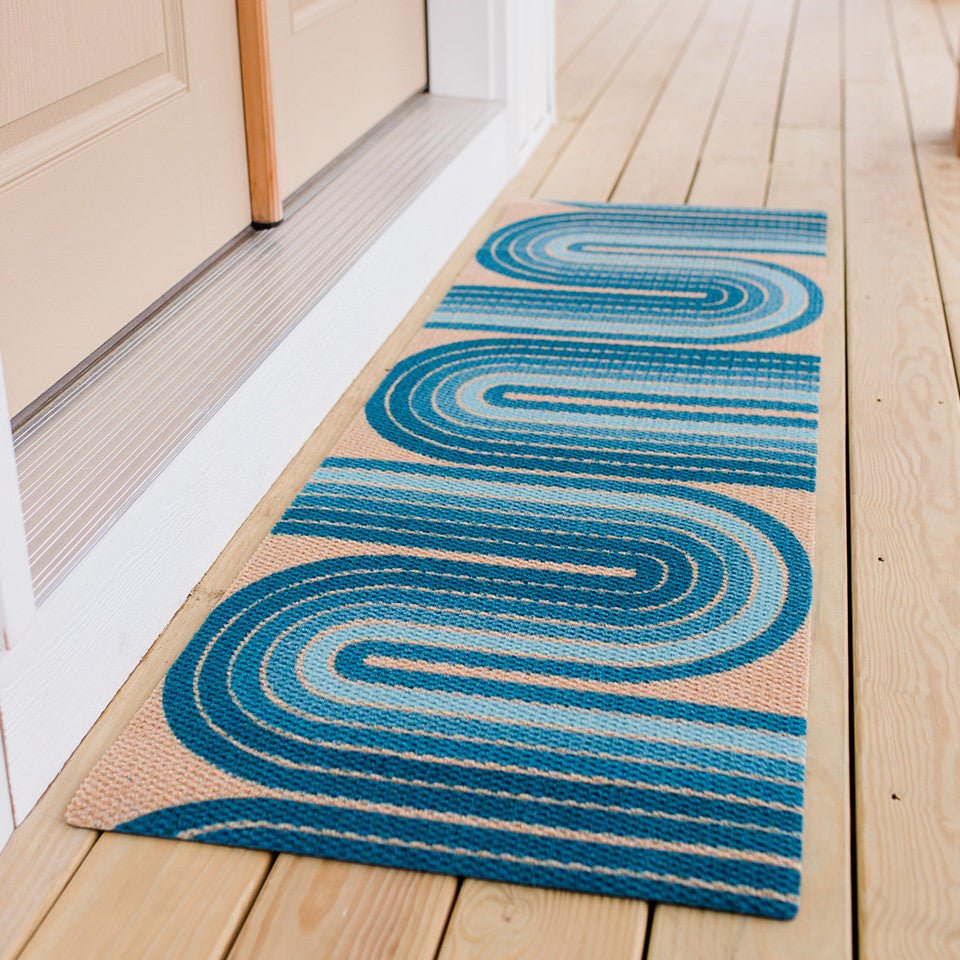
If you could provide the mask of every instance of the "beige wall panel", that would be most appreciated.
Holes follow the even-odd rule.
[[[232,0],[76,0],[68,4],[46,0],[0,0],[4,26],[0,65],[0,199],[0,339],[11,411],[18,412],[250,222],[235,9]]]
[[[423,0],[270,0],[270,24],[281,194],[288,195],[399,104],[426,85],[426,50],[425,5]]]

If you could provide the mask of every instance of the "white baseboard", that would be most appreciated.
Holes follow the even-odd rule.
[[[3,848],[13,831],[14,827],[14,822],[6,774],[5,765],[2,761],[2,755],[0,755],[0,851]]]
[[[0,697],[15,820],[21,822],[127,677],[240,525],[385,338],[402,319],[462,239],[518,168],[506,114],[497,115],[376,241],[368,251],[276,349],[41,605],[26,637],[0,659]],[[6,837],[3,800],[0,794],[0,843]]]

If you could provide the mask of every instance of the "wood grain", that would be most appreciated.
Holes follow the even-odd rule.
[[[847,0],[846,165],[847,187],[851,546],[852,554],[859,941],[862,955],[871,958],[942,958],[960,956],[960,835],[956,827],[960,796],[960,698],[956,639],[960,634],[960,522],[960,407],[937,280],[888,21],[866,0]]]
[[[659,94],[672,75],[693,32],[699,23],[709,0],[673,0],[643,33],[614,78],[594,103],[539,189],[538,196],[550,199],[580,201],[604,201],[609,199],[626,162],[656,103]]]
[[[943,43],[954,60],[958,59],[958,46],[960,46],[960,2],[956,0],[937,0],[936,9],[943,36]]]
[[[689,197],[690,203],[753,206],[764,206],[782,85],[788,62],[787,55],[797,4],[776,0],[755,0],[704,146]]]
[[[552,890],[468,880],[463,883],[438,960],[625,960],[640,960],[643,950],[647,908],[645,903]]]
[[[45,921],[22,955],[23,960],[129,960],[132,956],[144,960],[179,957],[195,960],[219,960],[269,868],[271,856],[262,852],[111,833],[101,838],[58,900]]]
[[[725,0],[710,6],[667,85],[628,162],[624,168],[611,199],[619,202],[683,203],[686,198],[696,172],[702,145],[709,133],[715,107],[723,91],[728,71],[737,50],[750,6],[749,0]]]
[[[433,960],[456,893],[457,881],[452,877],[283,855],[279,856],[230,953],[229,960],[272,960],[279,957],[309,957],[315,960],[356,960],[360,958],[389,958],[393,960]]]
[[[949,51],[941,49],[938,17],[935,8],[897,0],[892,6],[896,28],[896,49],[902,71],[915,154],[928,224],[932,239],[940,287],[953,348],[955,369],[960,372],[960,236],[955,226],[960,215],[960,169],[948,127],[952,92],[957,70]]]
[[[576,56],[557,75],[557,92],[558,114],[562,119],[578,119],[588,112],[598,92],[604,88],[611,78],[619,74],[623,59],[627,56],[651,21],[664,8],[663,0],[626,0],[614,13]]]
[[[603,23],[625,0],[581,0],[571,4],[564,10],[557,38],[557,63],[561,70],[580,52],[593,33],[599,29]]]
[[[268,24],[268,0],[237,0],[238,28],[252,219],[255,225],[273,225],[283,220],[282,202],[279,184],[273,82]]]
[[[771,157],[781,95],[792,60],[790,47],[794,21],[799,12],[798,3],[779,0],[754,0],[713,120],[701,157],[702,162],[717,158],[754,161]],[[819,71],[833,77],[836,97],[838,76],[836,61],[828,58],[833,49],[828,45]],[[793,73],[793,83],[803,87],[806,78]]]

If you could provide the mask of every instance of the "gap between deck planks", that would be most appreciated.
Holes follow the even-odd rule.
[[[766,199],[776,126],[788,65],[794,24],[799,5],[798,0],[755,0],[698,163],[694,182],[688,198],[690,203],[764,206]],[[808,202],[801,195],[797,199],[787,198],[786,206]],[[804,82],[794,74],[794,83]],[[839,78],[837,74],[837,95],[839,91]]]
[[[685,50],[690,37],[699,25],[711,0],[672,0],[668,7],[660,10],[639,36],[615,75],[596,99],[539,189],[539,195],[547,199],[585,201],[604,201],[609,199],[625,164],[657,103],[659,94],[671,78]]]
[[[562,11],[558,18],[556,63],[561,71],[581,52],[583,47],[598,30],[602,29],[603,24],[625,0],[581,0],[570,5]]]
[[[651,21],[655,19],[670,0],[626,0],[614,12],[602,27],[583,47],[579,55],[559,71],[557,79],[558,116],[565,120],[578,120],[589,110],[597,90],[605,86],[619,71],[623,61]]]
[[[728,73],[742,36],[754,0],[713,0],[690,39],[675,70],[665,86],[636,146],[623,168],[610,199],[617,202],[682,203],[686,199],[694,179],[703,144],[709,133],[714,112],[722,96]]]

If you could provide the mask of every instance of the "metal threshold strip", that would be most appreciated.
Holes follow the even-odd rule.
[[[423,94],[408,102],[369,136],[319,174],[289,200],[286,220],[277,228],[244,236],[36,413],[15,428],[14,439],[34,586],[39,601],[50,592],[266,357],[414,199],[502,109],[499,104]]]

